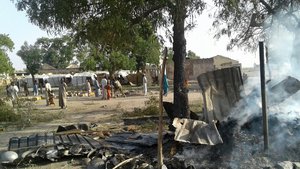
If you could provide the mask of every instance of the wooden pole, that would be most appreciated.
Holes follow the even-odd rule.
[[[163,165],[163,146],[162,148],[163,137],[162,133],[163,129],[163,87],[164,79],[163,81],[164,75],[165,67],[167,55],[168,52],[166,47],[165,46],[164,52],[164,56],[162,65],[160,73],[161,73],[160,85],[159,100],[159,120],[158,137],[158,168],[161,169]]]
[[[267,151],[269,146],[268,129],[268,119],[266,107],[266,95],[265,78],[265,74],[264,57],[264,46],[263,42],[259,42],[259,46],[260,62],[260,67],[261,85],[261,90],[262,106],[263,122],[263,126],[264,144],[264,150]]]

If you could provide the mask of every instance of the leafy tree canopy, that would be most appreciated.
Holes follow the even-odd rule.
[[[197,56],[196,53],[192,52],[194,51],[189,50],[187,54],[187,58],[192,59],[200,59],[200,56]]]
[[[134,47],[132,51],[133,58],[135,58],[136,66],[136,70],[143,70],[145,67],[146,63],[149,63],[157,65],[159,64],[160,54],[161,54],[160,49],[160,45],[157,39],[154,35],[153,35],[146,39],[138,36],[137,35]]]
[[[104,54],[100,55],[100,64],[103,68],[104,70],[108,70],[111,76],[112,75],[118,70],[123,69],[130,69],[130,70],[134,69],[134,63],[135,63],[134,59],[128,57],[128,54],[127,56],[122,53],[124,52],[118,51],[113,51],[109,53],[109,56],[107,56]]]
[[[268,36],[267,32],[271,33],[273,31],[270,29],[273,24],[278,24],[279,27],[284,27],[292,32],[298,29],[300,24],[300,19],[298,13],[300,9],[300,1],[296,0],[287,1],[281,0],[266,0],[250,1],[246,0],[234,1],[223,1],[215,0],[216,7],[219,7],[215,15],[216,19],[212,25],[217,28],[218,31],[216,35],[217,39],[223,35],[226,35],[231,38],[230,43],[227,48],[231,49],[236,46],[239,47],[246,47],[247,49],[251,49],[256,48],[258,40],[262,37],[268,40]]]
[[[17,55],[21,57],[21,58],[25,64],[27,69],[32,76],[34,77],[35,74],[37,74],[42,63],[43,57],[41,50],[36,46],[34,45],[28,45],[27,41],[26,43],[25,41],[24,43],[21,47],[21,48],[17,53]]]
[[[131,38],[136,35],[139,35],[133,26],[143,24],[143,21],[150,21],[154,29],[160,26],[166,27],[173,23],[173,34],[172,38],[174,53],[173,62],[174,60],[174,103],[177,116],[189,116],[187,94],[187,90],[183,90],[184,86],[184,64],[186,56],[186,42],[184,33],[187,25],[188,28],[193,27],[193,17],[191,17],[191,22],[186,23],[186,18],[197,13],[201,13],[206,4],[201,0],[176,0],[172,1],[168,0],[109,0],[105,1],[97,0],[54,0],[50,1],[38,0],[15,0],[19,10],[25,10],[31,22],[37,25],[43,29],[58,32],[65,29],[70,30],[79,41],[83,42],[88,41],[99,48],[108,48],[109,52],[123,51],[124,47],[133,45]]]
[[[42,63],[46,63],[56,68],[65,68],[69,65],[71,60],[73,59],[74,53],[74,46],[69,36],[62,36],[64,37],[49,39],[51,38],[40,38],[35,42],[35,46],[39,48],[41,52],[42,57],[43,55]]]
[[[9,37],[8,35],[4,34],[0,34],[0,73],[7,73],[12,74],[14,70],[14,69],[10,60],[7,53],[8,51],[12,51],[14,47],[14,43],[13,42]]]
[[[199,56],[194,52],[190,50],[189,49],[186,57],[189,59],[200,59],[200,56]],[[174,53],[172,48],[168,48],[168,55],[167,59],[169,59],[166,61],[170,62],[173,58],[173,53]]]

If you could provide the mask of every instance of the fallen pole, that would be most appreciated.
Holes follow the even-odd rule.
[[[261,90],[262,106],[263,122],[263,126],[264,144],[264,150],[267,151],[269,147],[268,129],[268,119],[266,105],[266,92],[265,79],[265,75],[264,58],[264,46],[263,42],[259,42],[259,46],[260,62],[260,67],[261,85]]]
[[[163,149],[162,145],[163,137],[162,139],[163,123],[163,90],[163,86],[164,80],[163,82],[165,68],[166,60],[168,52],[166,47],[164,50],[164,56],[162,65],[160,73],[161,73],[160,85],[159,100],[159,120],[158,137],[158,167],[159,169],[162,168],[163,164]]]

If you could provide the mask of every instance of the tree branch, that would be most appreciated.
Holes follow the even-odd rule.
[[[158,5],[151,8],[142,13],[141,15],[137,17],[132,19],[131,22],[132,24],[136,24],[140,22],[143,18],[148,17],[152,12],[160,9],[164,7],[166,7],[166,5],[164,4],[158,4]]]
[[[264,0],[260,0],[260,1],[266,8],[269,13],[274,14],[275,14],[274,8],[273,10],[272,7]]]

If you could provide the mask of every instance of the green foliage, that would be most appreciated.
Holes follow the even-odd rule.
[[[104,70],[108,70],[110,73],[110,75],[114,74],[117,70],[124,69],[131,69],[131,71],[134,67],[134,63],[135,63],[133,59],[128,56],[124,55],[121,51],[112,51],[111,53],[106,56],[103,54],[104,55],[100,55],[100,62]]]
[[[134,57],[135,57],[136,63],[136,69],[138,70],[142,70],[145,68],[146,64],[147,63],[151,63],[157,65],[159,64],[160,50],[160,45],[157,39],[154,35],[152,35],[146,39],[141,37],[140,36],[136,37],[136,41],[132,52]]]
[[[81,62],[80,67],[82,70],[88,71],[90,70],[95,71],[96,69],[96,67],[98,63],[95,59],[94,57],[89,57],[87,58]]]
[[[145,101],[145,108],[136,108],[132,111],[134,112],[125,112],[123,115],[123,117],[135,117],[152,116],[158,116],[159,112],[159,106],[158,108],[159,102],[158,97],[152,96],[148,99],[150,100]]]
[[[200,56],[197,56],[196,53],[192,52],[194,51],[189,50],[187,54],[187,58],[192,59],[200,59]]]
[[[9,38],[9,36],[4,34],[0,34],[0,73],[7,73],[12,74],[14,71],[14,69],[10,60],[7,54],[8,51],[12,51],[14,46],[14,45],[13,41]]]
[[[174,102],[175,106],[180,106],[176,110],[184,109],[189,106],[179,104],[184,97],[179,97],[178,93],[182,87],[184,76],[184,62],[186,55],[186,42],[184,34],[185,30],[193,27],[193,19],[189,20],[186,28],[186,17],[201,13],[204,10],[205,4],[202,0],[177,0],[173,1],[165,0],[112,0],[106,1],[94,0],[90,1],[86,0],[77,0],[69,1],[55,0],[51,1],[37,0],[33,1],[23,0],[16,0],[16,5],[18,9],[26,12],[31,22],[37,25],[41,28],[54,32],[59,33],[64,29],[71,32],[76,38],[84,44],[88,42],[94,45],[97,49],[109,55],[114,51],[128,51],[121,54],[126,56],[132,52],[129,50],[135,43],[135,37],[142,34],[139,29],[143,27],[146,33],[150,31],[145,23],[151,23],[151,32],[155,32],[156,28],[160,26],[169,27],[171,23],[174,24],[173,29],[173,36],[168,36],[173,38],[174,58]],[[137,63],[143,63],[144,59],[139,59]],[[144,36],[143,39],[148,40]]]
[[[21,47],[21,48],[17,53],[17,55],[21,57],[25,64],[27,69],[31,75],[34,75],[39,72],[38,71],[41,65],[43,57],[41,51],[37,46],[29,45],[28,44],[26,41]]]
[[[138,108],[136,108],[131,112],[127,112],[123,113],[123,117],[137,117],[152,116],[158,116],[159,112],[159,108],[156,106],[148,106],[142,109]]]
[[[63,119],[65,116],[64,112],[60,111],[61,112],[46,112],[38,110],[34,110],[31,114],[31,121],[32,123],[45,122],[50,122],[54,120]]]
[[[15,113],[13,108],[2,100],[0,100],[0,122],[15,122],[20,120],[20,115],[18,115]]]
[[[220,38],[222,35],[227,36],[231,38],[230,42],[227,47],[229,49],[236,47],[245,47],[245,49],[255,50],[257,47],[257,42],[263,35],[267,42],[269,38],[267,32],[273,31],[270,27],[274,24],[278,24],[278,27],[283,27],[292,32],[297,31],[300,21],[298,17],[298,12],[300,8],[300,1],[284,1],[264,0],[254,1],[242,0],[238,1],[234,0],[226,1],[213,0],[218,8],[218,9],[214,16],[215,20],[213,25],[217,31],[216,38]],[[298,35],[298,32],[294,33]]]
[[[40,38],[35,42],[35,46],[37,46],[40,50],[43,57],[42,59],[42,63],[46,63],[56,68],[65,68],[69,65],[71,60],[73,59],[74,51],[74,46],[72,42],[70,37],[66,36],[61,36],[63,37],[50,39],[51,38]]]
[[[145,101],[145,106],[149,107],[153,106],[154,107],[158,107],[159,106],[159,102],[158,97],[152,96],[148,99],[150,100]]]

